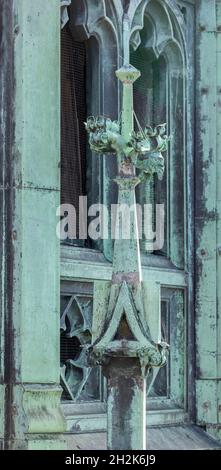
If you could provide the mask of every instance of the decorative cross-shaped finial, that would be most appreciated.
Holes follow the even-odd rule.
[[[134,206],[135,200],[135,187],[140,181],[150,179],[156,174],[162,179],[164,168],[164,159],[161,152],[166,152],[168,138],[165,134],[166,124],[160,124],[154,128],[147,126],[135,133],[133,126],[134,117],[133,102],[133,83],[140,77],[140,72],[129,63],[130,26],[128,17],[124,14],[123,21],[123,66],[116,71],[116,75],[123,85],[123,91],[121,121],[113,121],[102,116],[88,118],[86,128],[89,134],[89,143],[92,151],[102,154],[116,154],[118,161],[118,176],[115,180],[118,185],[118,205]],[[131,303],[131,311],[134,311],[134,328],[136,329],[137,314],[133,299],[133,293],[128,295],[127,300],[125,293],[132,285],[136,286],[142,282],[138,231],[137,222],[135,213],[135,220],[132,226],[130,240],[115,239],[114,249],[112,283],[112,291],[115,285],[121,286],[124,293],[125,305]],[[94,349],[104,351],[111,337],[112,326],[112,320],[110,320],[109,327]],[[116,305],[111,305],[111,300],[108,308],[112,311],[108,317],[113,319],[116,315]],[[157,360],[157,365],[164,362],[162,354],[156,354],[153,349],[154,356]],[[152,344],[148,340],[148,334],[146,333],[148,356]],[[138,343],[142,344],[142,333],[140,329],[140,341],[137,334]],[[115,318],[115,326],[121,321]],[[136,174],[137,168],[139,172],[138,178]]]
[[[86,124],[86,129],[89,134],[89,142],[91,149],[95,152],[101,154],[108,153],[117,155],[120,174],[131,172],[135,174],[135,170],[139,169],[139,177],[140,181],[152,178],[155,173],[161,180],[164,172],[164,160],[161,153],[167,150],[168,137],[165,134],[166,128],[166,124],[161,124],[153,128],[148,125],[143,129],[139,129],[137,133],[133,129],[134,114],[133,105],[133,84],[140,76],[140,72],[129,63],[129,36],[130,32],[127,15],[124,15],[123,24],[123,65],[120,69],[116,71],[116,75],[123,85],[123,94],[121,120],[113,121],[102,116],[88,118]]]

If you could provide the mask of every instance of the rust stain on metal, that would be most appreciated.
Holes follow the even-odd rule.
[[[203,407],[205,412],[207,412],[211,406],[211,405],[210,401],[207,401],[203,403]]]
[[[207,87],[202,87],[201,89],[201,93],[204,95],[208,94],[209,90],[209,88]]]
[[[198,25],[198,29],[201,33],[202,32],[206,31],[206,26],[202,24],[200,24]]]
[[[133,284],[131,285],[138,284],[139,282],[139,273],[135,272],[127,273],[121,272],[117,272],[119,273],[113,273],[112,280],[113,283],[116,284],[120,284],[124,281],[127,281],[128,284]]]

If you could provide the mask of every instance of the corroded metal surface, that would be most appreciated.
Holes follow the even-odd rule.
[[[109,293],[108,307],[93,312],[93,323],[98,325],[98,315],[103,327],[97,331],[94,327],[94,342],[88,349],[89,365],[101,364],[108,383],[107,415],[108,427],[108,449],[144,449],[146,445],[145,424],[146,383],[145,378],[152,367],[160,367],[165,364],[166,360],[165,352],[168,347],[167,343],[155,343],[151,336],[147,320],[144,313],[144,299],[140,287],[142,282],[139,241],[136,208],[131,228],[130,239],[116,238],[114,248],[112,281]],[[135,187],[143,179],[151,179],[155,173],[162,178],[164,162],[161,152],[166,150],[167,138],[164,134],[166,125],[160,125],[153,129],[149,126],[135,134],[133,127],[133,83],[140,76],[140,72],[129,64],[129,55],[131,26],[128,14],[122,14],[123,42],[123,66],[115,72],[123,87],[123,96],[121,122],[108,120],[101,116],[97,118],[91,117],[87,120],[86,127],[89,134],[89,143],[92,150],[98,153],[115,153],[118,161],[118,176],[115,180],[118,186],[118,208],[123,204],[131,207],[135,202]],[[140,168],[140,178],[136,177],[136,168]]]
[[[119,121],[112,121],[101,116],[96,118],[92,117],[88,118],[86,124],[86,128],[89,134],[89,143],[92,151],[99,153],[105,153],[116,154],[118,158],[118,163],[121,167],[118,172],[123,175],[127,174],[127,169],[132,164],[137,169],[139,169],[139,181],[150,180],[156,174],[161,180],[164,172],[164,160],[161,152],[165,152],[167,148],[168,137],[165,135],[166,125],[162,124],[153,129],[149,126],[137,132],[131,131],[129,140],[121,134],[121,127]],[[126,85],[131,85],[136,78],[132,75],[135,75],[137,71],[133,68],[129,76],[125,78],[123,74],[123,66],[117,74],[118,78]],[[125,187],[126,183],[124,179]]]
[[[208,436],[204,431],[195,426],[181,425],[176,426],[165,426],[161,428],[151,427],[147,429],[147,448],[154,450],[191,450],[220,449],[220,444],[216,441]],[[72,450],[74,449],[101,450],[106,449],[107,443],[107,437],[106,433],[95,433],[93,434],[85,433],[80,435],[68,434],[66,438],[68,449]]]

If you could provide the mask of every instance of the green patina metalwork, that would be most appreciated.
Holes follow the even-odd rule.
[[[153,129],[149,126],[138,132],[132,131],[129,140],[124,138],[120,132],[120,121],[112,121],[101,116],[96,118],[92,117],[88,118],[86,125],[86,128],[89,133],[89,143],[92,151],[102,154],[107,153],[116,154],[117,156],[119,165],[128,165],[133,164],[135,168],[140,170],[139,177],[140,181],[152,178],[154,174],[157,174],[158,178],[162,179],[164,171],[164,160],[161,152],[166,152],[167,148],[168,137],[164,135],[166,128],[166,124],[162,124]]]
[[[165,134],[166,124],[161,124],[153,129],[149,126],[136,133],[133,129],[133,83],[140,76],[140,72],[125,61],[129,58],[128,25],[128,19],[125,14],[123,21],[124,37],[124,65],[116,71],[116,75],[123,85],[123,105],[121,122],[108,119],[102,116],[87,118],[86,128],[89,134],[89,143],[92,150],[98,153],[115,153],[118,160],[119,175],[115,180],[119,189],[118,201],[119,205],[127,203],[130,207],[135,200],[134,188],[144,178],[151,178],[156,173],[161,179],[164,171],[164,160],[161,152],[166,152],[168,139]],[[139,356],[143,365],[159,366],[165,363],[165,359],[162,355],[162,347],[157,347],[154,351],[154,344],[148,336],[148,325],[139,325],[137,309],[134,303],[134,296],[128,284],[137,286],[141,281],[141,270],[136,215],[129,243],[124,240],[116,240],[114,250],[114,256],[112,282],[112,291],[110,298],[115,297],[115,303],[109,302],[109,323],[107,329],[92,347],[93,356],[97,357],[96,363],[102,361],[102,356],[116,354]],[[119,325],[123,314],[125,314],[129,325],[134,334],[137,341],[137,347],[131,349],[126,344],[127,350],[119,344],[119,350],[111,343]],[[135,177],[136,168],[141,169],[141,176]],[[121,264],[122,254],[124,259]],[[117,289],[117,294],[112,292]]]
[[[57,0],[32,2],[21,0],[15,0],[11,38],[14,33],[15,85],[14,119],[16,123],[13,154],[14,187],[6,186],[5,193],[11,192],[13,203],[13,286],[8,284],[3,304],[7,304],[13,293],[12,332],[13,342],[11,351],[12,363],[12,379],[13,404],[11,417],[13,434],[11,448],[60,448],[64,445],[59,435],[64,429],[64,421],[59,411],[60,391],[56,385],[59,381],[58,304],[59,278],[59,246],[54,230],[57,220],[54,214],[59,201],[59,178],[58,174],[59,152],[59,75],[59,31],[60,21]],[[196,309],[193,322],[196,333],[196,343],[187,338],[193,349],[197,347],[196,369],[191,365],[196,383],[196,399],[197,421],[216,437],[220,437],[220,347],[220,289],[221,263],[220,248],[221,244],[220,203],[220,120],[220,23],[221,19],[220,2],[215,0],[206,1],[200,0],[196,5],[197,28],[196,43],[197,48],[196,75],[197,87],[196,104],[197,112],[196,133],[197,149],[196,156],[197,172],[195,196],[196,202],[196,221],[195,228],[197,248],[196,259]],[[96,291],[93,343],[102,332],[104,313],[108,310],[110,286],[101,281],[99,287],[97,279],[111,279],[111,265],[72,261],[64,259],[61,264],[62,276],[66,279],[95,279]],[[157,270],[145,266],[143,288],[150,289],[149,296],[144,297],[144,307],[156,305],[159,293],[152,294],[157,279],[163,285],[186,286],[189,281],[183,270]],[[170,237],[171,259],[176,261],[181,250],[177,248],[175,224],[179,228],[173,215]],[[174,23],[177,12],[173,1],[158,2],[154,0],[147,5],[156,9],[159,20],[163,15],[163,8],[157,11],[157,5],[172,5]],[[184,156],[179,150],[177,162],[171,163],[170,180],[171,187]],[[0,386],[2,410],[9,400],[7,378]],[[189,1],[186,19],[188,39],[193,35],[189,27],[191,14],[194,18],[194,1]],[[177,387],[179,371],[184,372],[174,352],[172,363],[176,365],[177,373],[173,377],[171,386]],[[165,29],[154,20],[158,32],[156,36],[158,51],[164,39]],[[118,255],[119,265],[127,261],[128,245]],[[181,320],[177,326],[175,314],[171,321],[180,331],[186,327],[180,313]],[[151,336],[157,344],[154,334],[159,328],[155,325],[150,329],[150,316],[146,313]],[[170,198],[171,207],[177,207],[176,193],[173,189]],[[1,439],[5,431],[4,415],[1,410]],[[171,84],[169,100],[174,100],[173,84],[176,76]],[[192,81],[193,72],[188,68],[187,80]],[[178,295],[181,313],[183,299],[181,291]],[[180,334],[177,349],[186,340]],[[189,54],[193,55],[194,44],[189,43]],[[185,101],[190,109],[191,92]],[[189,226],[193,223],[188,210],[185,219],[190,219]],[[193,180],[189,177],[189,199]],[[4,264],[9,256],[3,248]],[[186,395],[186,384],[178,386]],[[188,142],[193,138],[187,126]],[[7,154],[5,169],[10,164]],[[188,147],[188,160],[191,155],[191,147]],[[5,234],[5,238],[11,238],[11,232]],[[6,51],[11,45],[7,42]],[[134,423],[137,416],[134,410]],[[133,244],[136,254],[138,248]],[[95,4],[91,0],[92,10]],[[179,66],[174,71],[175,77]]]
[[[66,424],[60,408],[61,391],[59,373],[59,289],[60,285],[59,270],[59,241],[56,236],[55,227],[57,222],[56,209],[60,202],[59,191],[60,186],[59,175],[60,148],[59,141],[59,52],[60,14],[57,0],[46,2],[42,0],[33,4],[28,1],[19,0],[15,2],[3,2],[11,7],[7,12],[6,5],[1,5],[0,17],[6,9],[4,20],[4,36],[8,30],[14,44],[6,44],[4,51],[5,61],[11,63],[13,79],[11,93],[14,93],[12,115],[13,130],[7,129],[13,140],[12,153],[7,152],[5,166],[11,177],[3,182],[3,187],[6,194],[7,214],[10,214],[11,226],[7,215],[7,221],[5,240],[11,240],[11,253],[6,247],[6,273],[10,266],[11,278],[7,277],[6,295],[11,299],[7,301],[7,329],[5,359],[7,374],[5,378],[5,421],[4,426],[5,448],[16,449],[65,449],[65,442],[61,435],[65,430]],[[47,32],[47,49],[45,46]]]
[[[108,307],[99,309],[93,312],[93,324],[101,323],[103,329],[94,330],[94,341],[88,350],[89,361],[90,365],[102,364],[106,374],[109,379],[108,384],[114,381],[115,387],[108,385],[108,448],[116,448],[116,439],[119,438],[118,448],[145,448],[146,443],[145,424],[145,414],[140,406],[144,399],[145,389],[144,379],[152,367],[159,367],[165,364],[166,360],[165,352],[168,347],[167,343],[156,342],[152,339],[148,323],[148,319],[145,315],[144,298],[142,288],[142,281],[139,242],[136,210],[129,240],[115,239],[112,280],[109,296]],[[125,203],[130,207],[135,203],[135,187],[142,179],[151,178],[155,173],[161,178],[163,174],[164,161],[160,151],[165,151],[168,138],[164,135],[165,131],[165,124],[157,126],[155,130],[150,127],[136,133],[133,129],[133,83],[140,76],[140,72],[129,64],[129,57],[128,16],[123,15],[123,40],[124,62],[122,67],[116,71],[116,75],[123,85],[123,101],[121,123],[100,117],[87,119],[86,128],[89,133],[89,142],[92,150],[98,153],[113,153],[117,155],[118,163],[118,176],[115,180],[118,186],[118,207]],[[120,406],[122,396],[130,392],[122,411]],[[141,171],[141,177],[136,177],[136,167]],[[159,320],[156,324],[160,339],[160,325]],[[131,390],[124,390],[122,383],[126,384],[126,388],[131,386]],[[137,359],[140,365],[140,378],[137,365]],[[151,318],[153,312],[147,312]],[[122,359],[126,360],[122,368]],[[158,321],[160,316],[158,311],[157,315]],[[118,334],[123,329],[125,333]],[[117,437],[114,431],[116,426]],[[125,431],[125,437],[121,438]]]

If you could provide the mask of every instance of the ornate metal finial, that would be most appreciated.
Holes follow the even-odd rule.
[[[113,270],[111,286],[106,286],[100,294],[99,307],[94,309],[93,318],[93,342],[88,351],[89,362],[93,365],[110,363],[113,358],[125,358],[139,360],[143,378],[152,367],[160,367],[165,364],[166,360],[165,352],[169,345],[160,341],[160,317],[159,313],[160,291],[152,287],[152,296],[156,298],[156,307],[155,311],[148,312],[148,301],[150,293],[150,286],[142,282],[139,243],[136,215],[132,227],[131,240],[115,240],[114,249]],[[113,121],[103,116],[89,117],[85,123],[86,129],[89,134],[89,142],[91,150],[99,154],[115,154],[118,160],[118,176],[115,180],[118,185],[118,205],[127,204],[130,208],[135,202],[135,187],[139,182],[153,178],[155,174],[161,179],[164,172],[164,159],[162,155],[167,149],[166,123],[152,127],[148,125],[143,129],[134,132],[133,83],[140,77],[140,72],[129,63],[129,52],[130,26],[128,17],[124,14],[123,21],[123,44],[124,58],[122,67],[116,71],[116,75],[123,85],[122,110],[121,119]],[[105,289],[109,291],[109,300],[105,303],[102,296]],[[150,327],[152,314],[155,318],[153,322],[154,328]],[[124,331],[123,336],[118,332]],[[139,170],[137,177],[135,171]],[[127,332],[131,332],[132,336]]]
[[[108,153],[117,155],[119,168],[123,166],[133,167],[139,170],[139,177],[140,181],[151,179],[156,174],[161,180],[164,172],[164,159],[162,155],[167,149],[168,136],[165,134],[166,130],[166,124],[160,124],[153,128],[148,124],[143,130],[139,125],[139,129],[136,133],[133,129],[134,114],[133,107],[133,84],[140,76],[140,72],[129,63],[129,48],[130,28],[128,16],[124,14],[123,21],[123,42],[124,58],[123,65],[120,69],[116,71],[116,75],[123,85],[123,107],[120,120],[116,121],[112,121],[108,118],[102,116],[94,117],[92,116],[87,119],[86,125],[86,129],[89,134],[89,142],[91,149],[95,152],[101,154]]]
[[[119,165],[132,165],[139,170],[139,177],[140,181],[151,179],[156,174],[161,180],[164,173],[164,160],[162,153],[167,151],[167,144],[169,139],[165,134],[166,128],[166,124],[161,124],[153,128],[148,125],[142,130],[142,129],[137,132],[132,131],[128,141],[121,133],[121,125],[119,121],[112,121],[108,118],[101,116],[96,117],[90,117],[87,119],[86,128],[89,134],[89,143],[92,151],[101,154],[109,153],[117,156]]]
[[[92,337],[92,344],[88,350],[89,364],[94,365],[101,364],[108,381],[108,415],[111,423],[109,438],[110,446],[117,445],[123,432],[130,435],[129,444],[125,437],[121,448],[143,448],[145,437],[145,415],[142,411],[141,403],[144,403],[145,378],[148,372],[160,367],[165,364],[168,345],[161,342],[160,311],[160,289],[157,282],[149,283],[142,282],[137,216],[135,208],[134,220],[131,226],[130,239],[121,239],[115,238],[114,249],[112,279],[111,284],[106,282],[100,282],[97,294],[94,299]],[[120,120],[113,121],[103,116],[87,118],[86,127],[89,134],[89,143],[92,151],[101,154],[115,154],[118,161],[118,175],[115,181],[118,185],[118,207],[123,206],[132,207],[135,203],[135,187],[140,181],[150,179],[156,174],[161,180],[164,170],[164,160],[162,153],[166,151],[168,138],[165,134],[167,124],[161,124],[153,128],[148,125],[143,129],[134,132],[133,83],[140,77],[140,72],[129,63],[129,48],[131,28],[128,16],[124,14],[122,27],[123,47],[123,65],[115,74],[122,83],[122,111]],[[127,390],[127,382],[133,388],[125,406],[125,421],[121,414],[121,403]],[[134,425],[133,412],[139,417],[137,426]],[[112,416],[118,416],[117,421],[113,423]],[[113,438],[116,429],[118,435]],[[134,410],[135,403],[140,403]],[[139,170],[137,177],[135,170]]]

